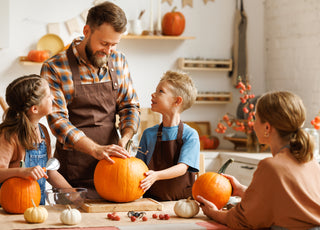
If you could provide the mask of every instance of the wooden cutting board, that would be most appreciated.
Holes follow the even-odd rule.
[[[134,201],[125,203],[116,203],[107,201],[102,199],[96,200],[86,200],[84,204],[83,204],[81,208],[85,211],[90,213],[107,212],[118,212],[139,211],[162,211],[162,204],[150,198],[141,198]]]

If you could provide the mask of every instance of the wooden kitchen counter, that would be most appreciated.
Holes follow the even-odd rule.
[[[80,224],[71,226],[65,225],[62,224],[59,217],[61,212],[56,210],[49,206],[45,206],[48,211],[48,218],[44,223],[38,224],[28,224],[25,220],[22,214],[7,214],[4,210],[0,208],[0,229],[63,229],[69,228],[74,229],[120,229],[124,230],[129,229],[133,230],[142,229],[175,229],[173,230],[182,229],[186,230],[189,229],[230,229],[209,219],[200,211],[196,217],[190,219],[180,218],[175,215],[173,208],[176,201],[171,201],[167,202],[160,202],[164,205],[162,211],[146,211],[146,215],[149,220],[144,222],[139,219],[132,223],[127,215],[127,212],[117,212],[121,219],[120,221],[112,221],[107,218],[107,213],[88,213],[81,210],[82,220]],[[152,214],[170,214],[170,219],[168,220],[152,219]]]

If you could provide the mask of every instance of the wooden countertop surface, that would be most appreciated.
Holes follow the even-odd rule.
[[[63,225],[59,219],[61,211],[56,210],[49,206],[45,206],[48,211],[48,218],[44,223],[36,224],[30,224],[26,222],[22,214],[8,214],[0,207],[0,230],[7,229],[64,229],[68,228],[77,229],[130,229],[163,229],[165,224],[167,229],[185,229],[230,229],[209,219],[200,211],[196,217],[187,219],[177,217],[174,212],[173,209],[175,201],[169,201],[160,203],[164,205],[162,211],[146,211],[146,216],[148,217],[148,221],[137,220],[133,223],[127,215],[127,212],[117,212],[121,219],[120,221],[114,221],[107,218],[107,213],[87,213],[80,209],[82,216],[82,220],[80,224],[71,226]],[[170,219],[168,220],[152,219],[152,214],[170,214]]]

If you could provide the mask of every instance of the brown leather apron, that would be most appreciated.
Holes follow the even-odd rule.
[[[152,198],[159,201],[176,200],[180,199],[187,198],[192,195],[192,186],[195,180],[195,173],[187,171],[184,175],[176,178],[156,181],[145,194],[144,197]],[[150,161],[148,165],[149,170],[157,171],[166,169],[175,165],[177,165],[179,159],[181,148],[183,143],[182,139],[183,129],[183,123],[180,121],[178,129],[177,139],[169,141],[162,141],[162,131],[163,123],[159,126],[157,135],[157,139],[154,152]]]
[[[68,105],[69,119],[71,123],[86,134],[86,136],[90,138],[100,145],[117,144],[119,139],[115,126],[116,103],[118,83],[113,64],[110,57],[108,61],[108,69],[111,77],[111,81],[92,84],[81,84],[81,80],[78,67],[77,60],[72,50],[72,46],[71,45],[67,51],[67,55],[72,74],[74,85],[74,94],[73,101]],[[64,150],[62,144],[57,141],[55,155],[59,160],[61,164],[59,171],[73,187],[79,187],[94,188],[93,180],[93,176],[96,165],[99,162],[95,158],[87,154],[74,150]]]

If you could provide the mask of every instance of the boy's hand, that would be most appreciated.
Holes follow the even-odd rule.
[[[46,179],[48,179],[48,177],[44,170],[45,169],[42,169],[39,165],[37,166],[28,168],[24,168],[24,173],[23,177],[27,179],[39,180],[40,179],[44,177]]]
[[[154,182],[158,180],[157,172],[153,171],[154,170],[149,170],[149,171],[145,173],[146,177],[146,178],[142,180],[140,185],[141,189],[145,190],[144,191],[144,192],[148,190],[152,185]]]

